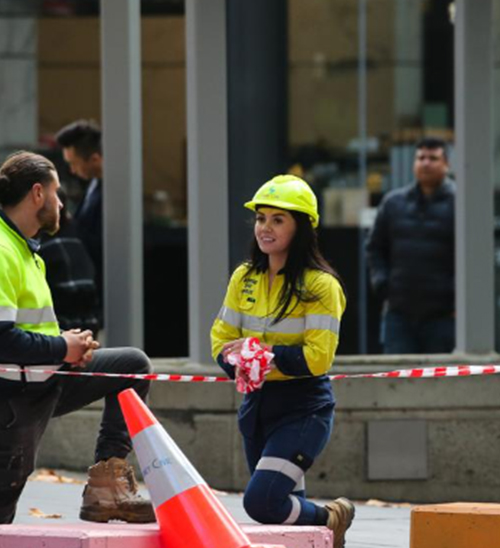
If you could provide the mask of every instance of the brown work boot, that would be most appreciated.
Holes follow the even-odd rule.
[[[137,484],[132,466],[124,459],[113,457],[108,460],[99,462],[88,469],[88,480],[83,493],[83,500],[79,519],[96,522],[107,522],[111,520],[120,520],[131,523],[148,523],[156,521],[152,503],[139,495]]]
[[[354,504],[346,498],[341,497],[325,505],[328,515],[327,527],[334,532],[334,548],[343,548],[345,545],[345,533],[350,526],[354,517],[355,511]]]

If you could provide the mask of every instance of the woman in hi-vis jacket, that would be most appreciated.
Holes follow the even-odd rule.
[[[213,357],[231,378],[242,374],[241,369],[230,364],[227,357],[239,354],[246,338],[258,338],[262,347],[274,355],[269,372],[261,388],[247,394],[239,410],[239,424],[251,477],[244,496],[244,506],[250,517],[261,523],[308,525],[325,525],[334,531],[334,547],[341,548],[344,544],[345,532],[354,518],[354,505],[343,496],[321,507],[306,498],[304,476],[327,443],[332,431],[335,401],[327,373],[331,366],[338,343],[339,328],[346,301],[341,282],[319,251],[315,229],[319,220],[316,197],[306,182],[292,175],[280,175],[265,183],[245,206],[255,212],[254,239],[249,260],[238,267],[231,277],[222,308],[211,329],[212,351]]]

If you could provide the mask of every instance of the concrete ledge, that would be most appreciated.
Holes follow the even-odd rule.
[[[114,525],[104,525],[85,523],[77,524],[46,525],[40,526],[18,525],[0,525],[0,548],[100,548],[104,547],[111,548],[161,548],[157,525],[126,525],[121,523]]]
[[[243,525],[243,529],[253,543],[258,543],[284,545],[287,548],[331,548],[333,545],[333,533],[325,527],[313,526],[273,526],[251,525]]]
[[[363,378],[338,380],[333,386],[337,399],[335,426],[332,439],[307,476],[307,489],[311,496],[332,499],[342,495],[355,500],[376,499],[413,502],[419,504],[445,502],[452,500],[500,502],[500,476],[496,471],[500,445],[500,375],[470,377],[417,379]],[[155,415],[210,486],[224,491],[240,491],[245,488],[249,478],[236,416],[241,397],[232,383],[194,383],[154,382],[151,388],[150,406]],[[37,466],[84,470],[93,462],[94,445],[99,427],[102,402],[89,408],[52,420],[43,440]],[[385,466],[399,471],[397,477],[370,476],[368,462],[373,463],[377,455],[373,453],[368,434],[371,428],[403,420],[425,422],[425,447],[421,447],[423,475],[417,478],[413,472],[405,477],[401,472],[407,465],[405,451],[393,450]],[[431,356],[382,356],[338,357],[332,372],[345,374],[384,371],[430,365],[475,364],[500,363],[500,356],[435,355]],[[205,366],[180,360],[153,360],[156,372],[210,375],[222,375],[218,366]]]
[[[163,548],[160,542],[157,525],[104,524],[78,523],[71,525],[45,525],[41,526],[5,525],[0,526],[0,548],[124,548]],[[324,527],[302,526],[277,526],[243,525],[243,530],[249,537],[252,543],[263,546],[284,545],[288,548],[330,548],[333,544],[332,532]]]
[[[410,548],[500,548],[500,504],[478,503],[451,503],[449,504],[429,505],[417,507],[412,510],[411,517]]]

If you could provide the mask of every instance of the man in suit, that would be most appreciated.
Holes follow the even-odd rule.
[[[96,282],[101,302],[103,293],[103,213],[102,180],[103,163],[100,127],[93,120],[78,120],[62,128],[56,135],[56,140],[62,148],[64,158],[73,174],[85,181],[88,185],[83,199],[76,211],[74,217],[77,222],[79,235],[83,242],[94,264],[96,273]]]

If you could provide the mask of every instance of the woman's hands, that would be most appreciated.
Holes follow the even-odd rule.
[[[261,344],[258,338],[249,337],[235,340],[225,344],[221,352],[225,362],[233,366],[236,383],[236,390],[241,393],[247,394],[261,388],[265,380],[266,375],[276,366],[272,361],[274,357],[271,346],[265,344]]]
[[[245,339],[244,338],[240,338],[232,341],[225,344],[224,345],[222,349],[222,355],[225,362],[228,362],[228,355],[234,352],[241,352],[242,346]]]
[[[227,358],[229,354],[234,353],[232,352],[240,353],[244,342],[247,339],[243,338],[240,338],[227,343],[223,345],[222,351],[222,355],[225,362],[229,362]],[[272,352],[272,346],[264,343],[260,342],[260,346],[264,351]]]

